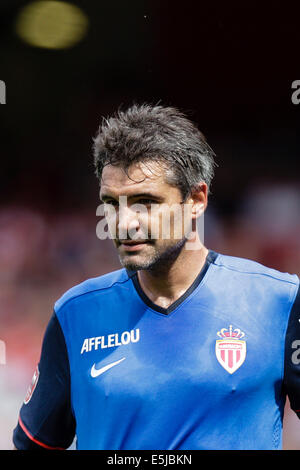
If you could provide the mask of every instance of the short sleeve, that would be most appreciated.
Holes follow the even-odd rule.
[[[285,344],[285,359],[284,382],[284,389],[289,399],[291,408],[298,416],[300,419],[300,289],[298,286],[298,291],[295,298],[290,314],[286,333]]]
[[[55,312],[54,312],[47,327],[43,341],[40,360],[34,372],[32,380],[19,413],[19,421],[13,433],[13,443],[18,450],[66,449],[72,444],[75,434],[75,420],[72,412],[70,386],[70,372],[68,355],[64,336]]]

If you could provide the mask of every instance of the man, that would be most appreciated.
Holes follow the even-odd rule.
[[[278,272],[252,261],[218,254],[203,245],[196,225],[205,211],[214,168],[214,155],[200,131],[179,111],[170,107],[135,105],[103,122],[94,141],[95,166],[108,223],[123,269],[89,280],[71,289],[57,301],[44,338],[40,361],[20,413],[19,422],[14,432],[14,444],[18,449],[67,448],[77,435],[77,449],[281,449],[282,420],[286,394],[296,413],[300,412],[300,367],[299,280],[297,276]]]

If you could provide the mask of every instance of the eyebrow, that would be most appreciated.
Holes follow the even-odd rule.
[[[160,202],[163,201],[163,197],[151,193],[143,192],[144,193],[139,193],[131,195],[127,197],[129,201],[131,199],[144,197],[145,198],[154,199]],[[107,194],[103,194],[100,199],[101,202],[104,202],[110,199],[117,200],[119,199]]]

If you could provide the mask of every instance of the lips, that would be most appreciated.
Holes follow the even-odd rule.
[[[148,241],[138,240],[128,240],[124,241],[120,241],[120,247],[121,247],[126,251],[134,251],[142,249],[144,246],[144,245],[148,243]]]
[[[129,245],[129,246],[138,244],[142,244],[147,243],[147,241],[139,240],[127,240],[125,241],[120,241],[120,244],[125,245]]]

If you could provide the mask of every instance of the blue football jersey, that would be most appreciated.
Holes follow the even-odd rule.
[[[55,303],[54,312],[44,336],[40,361],[20,412],[19,422],[14,431],[14,443],[18,449],[51,448],[68,448],[76,434],[78,449],[135,450],[155,449],[180,450],[280,449],[282,445],[282,424],[285,401],[288,395],[293,410],[300,415],[300,312],[299,277],[279,272],[250,260],[222,255],[210,250],[203,268],[190,288],[168,308],[157,306],[144,293],[139,283],[137,273],[122,269],[84,282],[70,289]]]

